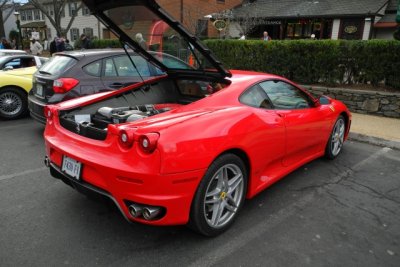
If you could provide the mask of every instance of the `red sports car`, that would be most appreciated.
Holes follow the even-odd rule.
[[[203,45],[180,24],[159,7],[155,1],[126,1],[84,0],[85,5],[124,42],[147,60],[163,70],[166,75],[118,90],[79,98],[44,108],[47,122],[44,136],[47,156],[45,161],[52,175],[82,192],[96,192],[113,200],[127,220],[156,225],[187,224],[197,231],[208,236],[216,236],[232,225],[244,202],[305,163],[322,156],[332,159],[338,155],[348,134],[351,122],[351,115],[343,103],[326,97],[317,99],[287,79],[275,75],[241,71],[227,71]],[[190,63],[194,68],[167,67],[159,57],[147,50],[158,51],[171,54]],[[110,72],[124,71],[118,69],[106,70]],[[137,40],[138,32],[144,38]]]

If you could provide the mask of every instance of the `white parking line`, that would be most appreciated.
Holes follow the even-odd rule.
[[[22,172],[16,173],[5,175],[1,175],[0,177],[0,181],[9,179],[25,175],[39,172],[44,171],[49,169],[46,167],[42,167],[40,168],[28,170]]]

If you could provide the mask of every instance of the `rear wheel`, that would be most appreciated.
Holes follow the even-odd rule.
[[[189,226],[201,234],[208,236],[215,236],[227,230],[232,224],[244,202],[247,186],[247,174],[245,166],[242,161],[238,156],[231,154],[225,154],[215,160],[211,165],[200,183],[191,207],[190,222]]]
[[[22,117],[26,115],[28,111],[27,102],[27,96],[23,92],[16,88],[11,87],[7,87],[0,90],[0,117],[4,119],[16,119]]]
[[[344,116],[340,115],[337,120],[334,126],[325,150],[325,156],[329,159],[333,159],[337,157],[341,151],[343,145],[346,126]]]

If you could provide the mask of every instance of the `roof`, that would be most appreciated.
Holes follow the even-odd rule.
[[[249,15],[252,17],[275,18],[311,17],[332,17],[355,16],[375,15],[384,8],[388,0],[258,0],[250,4],[245,4],[233,10],[236,17],[245,17]]]
[[[31,22],[24,24],[21,25],[21,28],[45,28],[47,27],[45,23],[45,21],[33,21],[35,22]]]
[[[389,0],[389,2],[386,10],[389,11],[397,11],[398,4],[398,0]]]
[[[374,27],[379,28],[393,28],[398,26],[398,24],[396,21],[396,14],[394,13],[390,13],[392,14],[385,14],[379,21],[374,24]]]

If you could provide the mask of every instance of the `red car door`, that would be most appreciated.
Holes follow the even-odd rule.
[[[260,84],[268,96],[276,112],[283,118],[286,131],[286,144],[285,155],[283,159],[283,166],[289,166],[295,164],[324,150],[329,133],[330,121],[330,115],[329,108],[321,106],[315,107],[312,98],[298,88],[284,81],[276,80],[274,81],[266,81]]]

